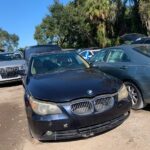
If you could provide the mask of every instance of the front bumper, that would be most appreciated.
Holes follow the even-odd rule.
[[[127,113],[119,117],[109,121],[105,122],[101,124],[96,125],[88,127],[75,130],[61,131],[55,132],[47,131],[41,138],[40,136],[40,140],[52,140],[52,141],[68,139],[68,140],[78,138],[86,138],[94,136],[114,128],[118,126],[122,123],[123,123],[125,119],[129,116],[130,112]]]
[[[14,78],[10,78],[2,79],[0,76],[0,84],[11,83],[21,81],[23,79],[19,76]]]
[[[67,114],[67,111],[63,114],[59,115],[54,115],[40,116],[34,113],[29,105],[26,102],[27,119],[28,117],[29,127],[33,137],[37,138],[39,140],[43,141],[47,141],[51,140],[51,141],[68,139],[72,139],[84,137],[88,137],[93,136],[111,129],[116,127],[122,123],[126,120],[130,113],[131,103],[129,100],[124,100],[120,102],[116,102],[113,108],[102,113],[87,115],[83,116],[79,116],[71,114]]]

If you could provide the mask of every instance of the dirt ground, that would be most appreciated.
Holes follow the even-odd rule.
[[[41,143],[30,139],[28,134],[28,130],[25,111],[24,112],[23,93],[23,89],[21,85],[10,85],[6,86],[0,86],[0,150],[50,150],[48,149],[57,150],[113,150],[150,150],[150,106],[149,106],[143,110],[137,111],[133,111],[128,119],[120,126],[110,131],[92,138],[85,139],[73,141],[57,142],[53,142]]]

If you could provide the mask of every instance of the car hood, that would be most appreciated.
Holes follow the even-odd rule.
[[[27,79],[27,84],[28,92],[29,92],[31,96],[40,100],[55,102],[59,103],[60,102],[66,102],[81,98],[87,97],[93,97],[97,95],[105,94],[109,94],[116,93],[119,89],[123,83],[119,80],[114,78],[103,73],[98,70],[92,69],[86,69],[84,70],[73,70],[50,74],[33,77]],[[93,95],[91,96],[88,94],[88,90],[92,90],[93,91]]]
[[[21,66],[25,64],[25,61],[23,60],[12,60],[10,61],[0,61],[0,68],[10,67],[17,66]]]

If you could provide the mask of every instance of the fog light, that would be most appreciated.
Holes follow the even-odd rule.
[[[47,131],[46,134],[47,135],[49,136],[53,134],[53,132],[51,131]]]

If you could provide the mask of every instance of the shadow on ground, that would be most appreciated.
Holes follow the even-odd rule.
[[[23,83],[20,81],[17,82],[9,83],[0,84],[0,88],[11,87],[21,85]]]
[[[148,105],[142,110],[150,111],[150,105]]]

